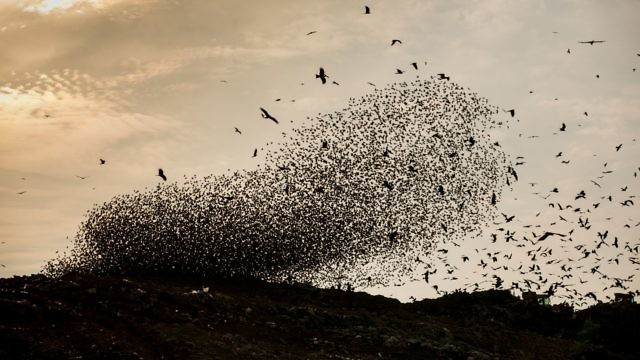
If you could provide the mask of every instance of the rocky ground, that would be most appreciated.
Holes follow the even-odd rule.
[[[551,308],[523,302],[506,292],[488,291],[470,294],[456,293],[436,299],[404,304],[392,299],[355,292],[321,289],[301,285],[273,284],[243,279],[227,280],[141,277],[135,278],[69,275],[59,279],[35,276],[0,279],[0,359],[364,359],[640,359],[639,337],[640,304],[601,304],[575,313],[569,308]]]

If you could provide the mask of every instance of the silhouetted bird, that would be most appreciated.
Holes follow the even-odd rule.
[[[396,69],[396,73],[394,74],[402,74],[405,72],[400,69]]]
[[[16,193],[19,195],[22,195],[26,193],[28,191],[21,191]]]
[[[603,43],[606,41],[602,40],[591,40],[589,41],[579,41],[578,43],[588,44],[593,45],[596,43]]]
[[[616,148],[616,151],[619,151],[621,148],[623,144],[620,144],[614,148]]]
[[[311,31],[305,34],[307,35],[311,35],[318,32],[316,31]]]
[[[236,127],[234,128],[236,133],[241,134],[243,133]]]
[[[511,117],[514,117],[515,115],[515,109],[511,109],[506,111],[506,112],[510,113]]]
[[[277,119],[270,115],[264,108],[260,107],[261,112],[262,112],[261,116],[266,119],[270,119],[271,120],[277,124],[279,123]]]
[[[77,176],[76,174],[76,177],[82,179],[83,180],[89,177],[87,176]]]
[[[320,66],[319,73],[314,76],[321,79],[322,84],[326,84],[326,80],[328,77],[325,72],[323,68],[321,67]]]
[[[101,158],[98,160],[100,161],[100,165],[104,165],[106,162],[107,161]]]
[[[413,69],[417,70],[418,69],[417,62],[414,62],[410,64],[415,68]]]
[[[438,75],[437,73],[438,79],[443,80],[443,79],[449,81],[450,79],[450,77],[445,75],[444,73],[439,73]]]
[[[258,148],[254,149],[253,156],[251,157],[257,157],[257,149]]]
[[[566,124],[564,123],[562,123],[560,130],[561,131],[566,131]]]
[[[391,43],[391,47],[392,46],[396,44],[402,44],[402,41],[397,39],[393,39]]]
[[[164,180],[162,181],[167,181],[167,177],[165,175],[163,171],[163,169],[159,168],[158,171],[158,175],[156,175],[160,177]]]
[[[365,13],[363,14],[369,14],[371,13],[370,10],[369,6],[365,6]]]

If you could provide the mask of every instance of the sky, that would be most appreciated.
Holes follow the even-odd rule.
[[[284,0],[262,1],[214,0],[173,1],[155,0],[0,0],[0,261],[0,277],[37,273],[45,262],[69,245],[87,210],[120,194],[157,186],[157,168],[163,168],[170,181],[255,167],[262,159],[251,157],[253,149],[275,140],[310,116],[343,108],[350,97],[360,97],[376,86],[444,73],[503,109],[515,109],[515,123],[493,135],[507,153],[525,163],[517,168],[521,180],[504,194],[498,210],[517,217],[507,225],[523,234],[539,225],[541,231],[575,232],[572,240],[592,246],[599,242],[596,232],[611,231],[600,254],[586,260],[584,281],[593,266],[601,265],[589,286],[599,293],[608,282],[597,277],[600,270],[625,279],[640,269],[627,258],[639,256],[622,248],[640,244],[639,207],[620,205],[638,194],[640,148],[636,139],[640,129],[640,70],[640,52],[639,1],[495,1],[304,1]],[[530,256],[520,248],[484,237],[468,239],[461,247],[443,243],[450,261],[434,256],[434,267],[455,262],[457,279],[442,277],[443,287],[491,280],[475,272],[483,253],[500,250],[524,261]],[[370,290],[404,299],[436,296],[432,283],[417,282],[401,287]],[[563,215],[548,203],[573,203],[580,189],[588,193],[581,210],[592,212]],[[547,243],[558,259],[580,258],[580,250],[557,240]],[[260,118],[259,107],[265,107],[287,120],[276,126]],[[314,76],[322,66],[337,84],[322,85]],[[578,218],[590,216],[591,231],[579,228]],[[626,284],[632,290],[640,289],[640,279],[633,277]],[[508,271],[500,276],[513,281],[519,272]],[[461,255],[474,256],[469,263],[459,263]],[[618,236],[620,247],[614,249],[611,238]],[[558,274],[558,264],[553,264],[548,273]],[[418,71],[411,70],[411,61],[420,64]],[[606,40],[592,45],[578,41]],[[364,5],[370,6],[371,14],[364,14]],[[506,226],[497,218],[495,227]],[[391,47],[391,39],[403,41]],[[548,192],[558,186],[559,194]]]

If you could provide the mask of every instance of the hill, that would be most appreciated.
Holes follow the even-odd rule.
[[[448,294],[440,298],[404,304],[394,299],[357,292],[316,288],[300,284],[276,284],[247,279],[212,279],[151,277],[123,278],[72,274],[56,279],[38,275],[0,279],[0,359],[383,359],[568,359],[627,359],[640,358],[640,351],[635,342],[640,338],[636,325],[640,319],[640,304],[602,304],[576,312],[567,307],[546,307],[522,301],[505,291]]]

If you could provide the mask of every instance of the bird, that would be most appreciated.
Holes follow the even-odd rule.
[[[397,39],[393,39],[391,43],[391,47],[392,46],[396,44],[402,44],[402,41]]]
[[[104,165],[106,162],[107,161],[103,159],[101,158],[99,159],[100,165]]]
[[[443,80],[443,79],[449,81],[450,79],[450,77],[445,75],[444,73],[439,73],[438,75],[437,73],[438,79]]]
[[[403,74],[404,72],[404,71],[400,69],[396,69],[395,75],[396,74]]]
[[[496,205],[497,201],[497,198],[495,193],[493,193],[492,196],[491,201],[491,205]]]
[[[578,41],[578,43],[594,45],[596,43],[603,43],[607,40],[591,40],[589,41]]]
[[[307,35],[311,35],[315,33],[317,33],[317,31],[313,30],[315,31],[311,31],[307,33],[305,34]]]
[[[513,220],[515,217],[515,215],[509,216],[503,213],[502,214],[505,219],[505,220],[507,223],[513,221]]]
[[[260,107],[261,112],[262,112],[261,116],[266,119],[270,119],[271,120],[277,124],[279,123],[277,119],[270,115],[264,108]]]
[[[414,68],[416,71],[418,68],[417,62],[412,62],[411,64]]]
[[[243,133],[236,127],[234,128],[236,133],[241,134]]]
[[[28,191],[21,191],[16,193],[19,195],[22,195],[26,193]]]
[[[371,12],[370,13],[370,8],[369,6],[365,6],[365,13],[363,14],[370,14]]]
[[[160,177],[164,180],[162,181],[167,181],[167,177],[166,177],[162,168],[159,168],[158,171],[158,175],[156,175]]]
[[[510,113],[511,117],[514,117],[515,115],[515,109],[509,109],[511,110],[506,110],[506,112]]]
[[[571,54],[571,52],[569,48],[567,50],[568,55],[569,54]]]
[[[616,152],[618,152],[621,148],[623,144],[619,144],[619,145],[614,148],[616,148]]]
[[[83,180],[89,177],[87,176],[80,176],[76,175],[76,177],[82,179]]]
[[[330,76],[327,76],[323,67],[320,67],[319,70],[319,74],[316,74],[315,77],[320,79],[322,83],[322,84],[326,84],[326,79]]]
[[[562,123],[560,130],[561,131],[566,131],[566,124],[564,123]]]
[[[257,148],[255,148],[253,154],[252,158],[253,157],[257,157]]]

